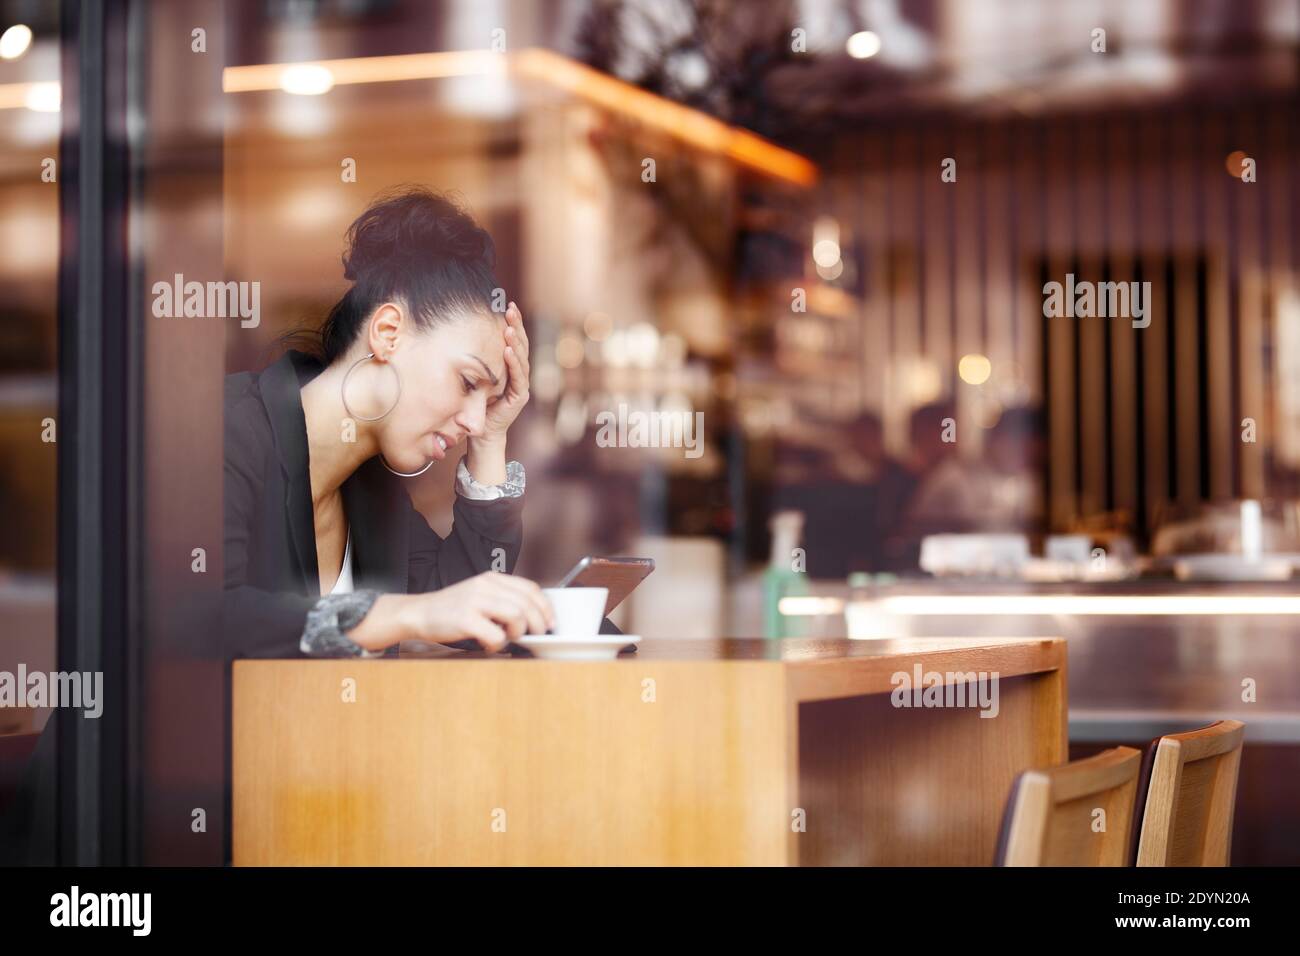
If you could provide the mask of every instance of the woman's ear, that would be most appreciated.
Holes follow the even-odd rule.
[[[381,360],[388,360],[394,352],[403,333],[407,331],[405,317],[399,306],[394,303],[384,303],[376,309],[369,320],[367,340],[368,350]]]

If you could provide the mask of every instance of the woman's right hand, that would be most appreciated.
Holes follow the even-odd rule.
[[[476,576],[432,592],[412,595],[387,594],[380,597],[366,617],[349,635],[357,643],[369,649],[380,649],[409,638],[434,643],[452,643],[467,639],[477,640],[489,653],[503,648],[507,642],[528,634],[543,634],[554,625],[554,612],[540,587],[531,580],[497,572],[485,572]]]

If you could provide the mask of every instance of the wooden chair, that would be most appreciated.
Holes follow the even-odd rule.
[[[1139,750],[1118,746],[1094,756],[1054,768],[1025,771],[1017,777],[1007,802],[998,843],[996,864],[1000,866],[1125,866],[1130,862],[1131,834],[1141,759]]]
[[[1235,720],[1220,720],[1206,727],[1184,733],[1167,735],[1154,740],[1148,750],[1149,784],[1141,786],[1140,833],[1135,858],[1136,866],[1228,866],[1239,767],[1244,735],[1244,724]]]

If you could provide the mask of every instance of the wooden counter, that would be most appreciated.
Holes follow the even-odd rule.
[[[233,850],[235,865],[572,865],[989,864],[1003,804],[1013,777],[1024,768],[1060,764],[1067,754],[1066,645],[1059,639],[929,639],[881,641],[803,640],[646,641],[637,654],[606,662],[554,662],[445,651],[375,660],[238,661],[233,666]],[[997,716],[981,717],[979,706],[896,707],[890,699],[899,672],[912,677],[918,666],[955,690],[976,673],[996,674]]]

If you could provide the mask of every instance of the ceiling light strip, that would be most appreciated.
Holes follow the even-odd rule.
[[[747,130],[735,128],[699,111],[651,93],[554,52],[533,48],[506,57],[489,51],[461,51],[310,61],[329,70],[336,85],[435,79],[473,75],[484,75],[509,69],[523,80],[538,80],[594,104],[660,130],[698,148],[728,157],[735,162],[769,176],[806,187],[817,181],[817,167],[802,156],[771,143]],[[292,63],[226,67],[223,72],[223,91],[231,93],[280,90],[283,71]]]

